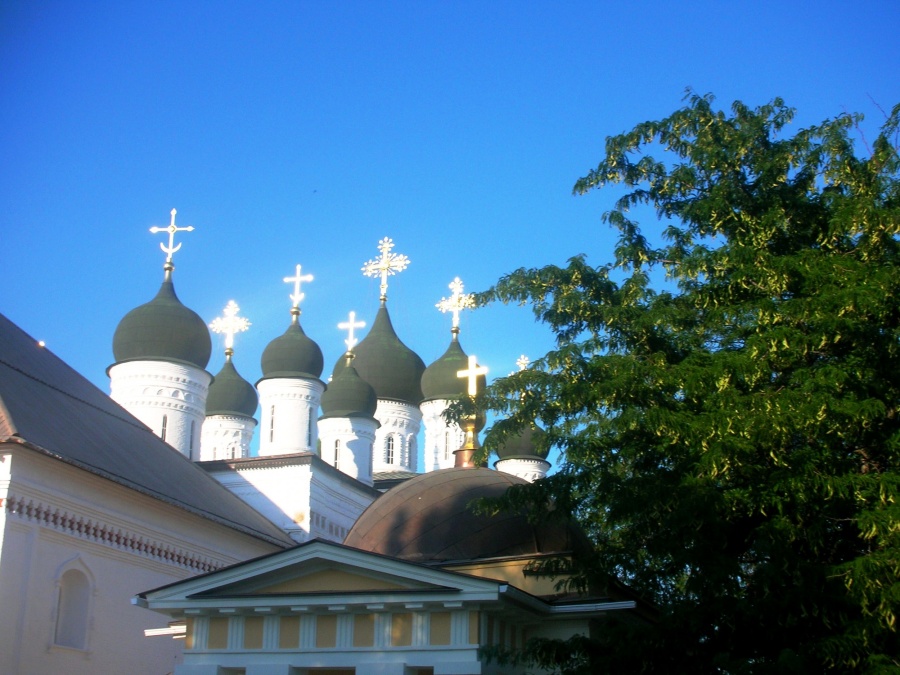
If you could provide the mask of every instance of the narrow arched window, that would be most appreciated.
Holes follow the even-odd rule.
[[[274,442],[275,420],[275,405],[272,405],[270,409],[270,417],[269,434],[269,438],[270,442]]]
[[[341,449],[341,439],[336,439],[334,443],[334,467],[339,469],[339,460]]]
[[[190,434],[189,445],[189,449],[193,451],[194,445],[194,438],[196,425],[195,424],[195,420],[192,420],[191,423]]]
[[[86,649],[87,630],[89,621],[90,583],[86,575],[78,569],[69,569],[60,577],[54,641],[56,645],[78,649]]]
[[[314,422],[313,417],[313,409],[308,407],[307,432],[307,445],[310,450],[312,450],[313,436],[313,426]]]
[[[160,436],[163,441],[167,440],[166,439],[167,431],[167,415],[163,415],[161,428],[161,432]]]
[[[394,456],[395,444],[393,435],[387,435],[385,442],[385,462],[388,464],[394,464]]]

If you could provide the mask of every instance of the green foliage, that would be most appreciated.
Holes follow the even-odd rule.
[[[561,509],[576,514],[597,548],[580,562],[584,578],[618,578],[660,608],[660,621],[646,626],[608,624],[597,639],[572,644],[532,643],[526,657],[565,672],[647,672],[744,673],[897,672],[900,668],[897,616],[900,611],[900,418],[900,161],[897,151],[900,105],[894,108],[867,156],[855,154],[852,139],[859,118],[849,114],[785,136],[794,112],[778,99],[755,110],[736,102],[729,113],[714,109],[712,96],[690,96],[686,106],[667,118],[607,139],[604,161],[574,186],[578,194],[615,183],[628,191],[603,218],[620,232],[614,263],[592,268],[582,255],[562,267],[520,270],[507,275],[478,299],[528,304],[557,337],[557,347],[527,370],[496,382],[486,394],[486,404],[509,417],[486,436],[488,450],[530,420],[539,420],[564,456],[557,474],[507,496],[514,505],[541,504],[551,497]],[[654,209],[665,229],[654,244],[630,216],[637,207]],[[651,144],[660,148],[659,159],[643,152]]]

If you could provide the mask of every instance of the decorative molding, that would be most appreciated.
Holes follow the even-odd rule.
[[[5,507],[9,516],[79,538],[119,550],[127,551],[138,556],[171,564],[198,573],[210,572],[219,569],[222,565],[204,557],[199,557],[180,548],[173,548],[169,545],[92,519],[87,519],[63,509],[55,508],[32,499],[26,499],[10,494],[1,504]]]

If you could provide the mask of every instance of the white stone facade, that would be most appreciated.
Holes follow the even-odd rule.
[[[250,447],[256,425],[256,419],[235,415],[212,415],[206,417],[202,427],[201,440],[200,461],[241,458],[250,456]]]
[[[319,420],[320,446],[320,456],[325,462],[351,477],[367,485],[372,485],[373,449],[377,433],[378,424],[375,420],[355,417],[353,418],[327,418]]]
[[[163,440],[190,459],[196,460],[200,459],[201,431],[204,420],[208,389],[212,379],[211,375],[204,370],[187,364],[158,361],[129,361],[113,365],[109,370],[111,398],[122,406],[152,430]]]
[[[425,430],[425,446],[423,455],[425,463],[424,471],[431,471],[453,467],[455,462],[454,451],[462,448],[465,440],[465,432],[456,423],[449,423],[442,417],[449,404],[447,400],[438,399],[423,402],[420,406]]]
[[[418,448],[416,438],[421,426],[422,414],[416,406],[392,400],[378,399],[375,417],[381,425],[376,434],[373,452],[373,472],[416,472]]]
[[[505,472],[523,479],[532,482],[545,477],[551,466],[550,462],[536,457],[532,458],[526,457],[515,457],[496,461],[494,465],[496,470]]]
[[[262,379],[257,385],[260,403],[259,456],[267,456],[316,451],[318,436],[317,422],[321,397],[325,387],[322,382],[312,379],[288,378]]]

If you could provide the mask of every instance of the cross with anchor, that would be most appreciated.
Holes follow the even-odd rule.
[[[354,336],[354,330],[357,328],[363,328],[366,324],[362,321],[356,321],[356,315],[354,311],[349,311],[349,318],[347,322],[342,322],[337,325],[339,329],[348,331],[348,337],[345,341],[348,352],[352,351],[353,347],[359,342]]]
[[[155,226],[150,228],[151,233],[157,233],[167,231],[169,235],[168,247],[161,243],[160,246],[163,252],[167,253],[166,263],[170,263],[172,259],[172,255],[181,248],[181,243],[174,247],[174,236],[177,231],[185,231],[189,232],[194,230],[193,226],[181,227],[176,227],[175,223],[176,209],[173,208],[170,213],[171,217],[170,225],[166,228]]]
[[[312,274],[301,275],[301,265],[297,263],[296,267],[295,276],[291,277],[284,277],[284,283],[294,283],[294,292],[289,296],[293,303],[293,308],[299,308],[300,303],[306,295],[300,292],[300,286],[302,282],[311,282],[313,278]]]

